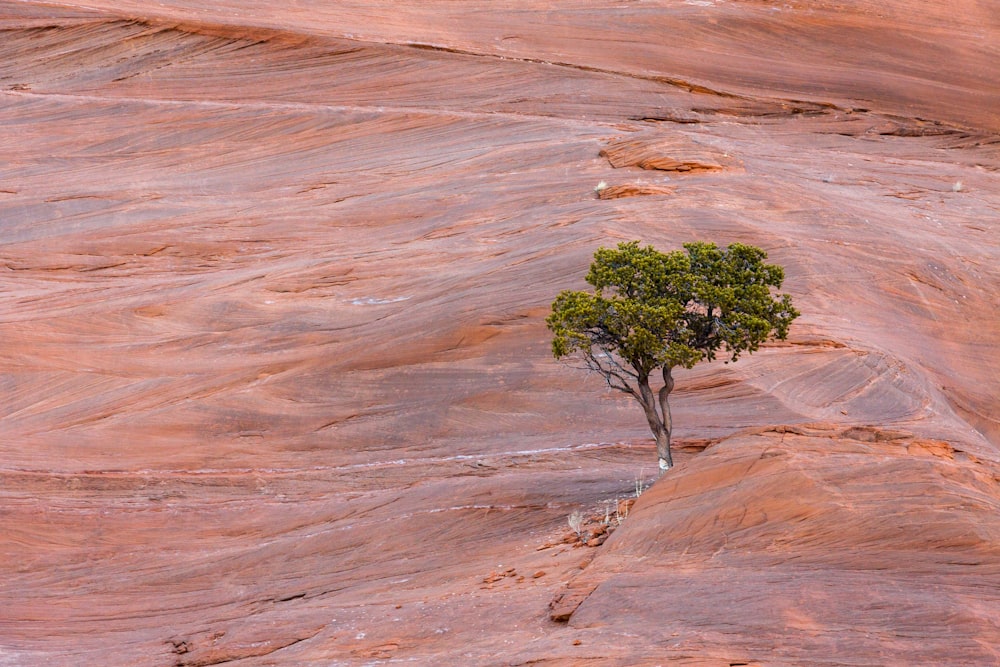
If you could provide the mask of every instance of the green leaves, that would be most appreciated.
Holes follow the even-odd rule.
[[[722,250],[712,243],[686,243],[683,250],[661,253],[651,246],[642,247],[635,241],[619,244],[617,249],[599,248],[586,278],[595,292],[563,291],[555,300],[547,324],[554,335],[552,349],[556,359],[579,352],[590,368],[625,382],[624,377],[645,380],[656,368],[681,366],[689,368],[704,359],[713,359],[723,347],[734,362],[743,353],[751,353],[770,337],[785,339],[791,322],[799,315],[788,295],[772,296],[771,289],[781,287],[785,274],[780,266],[764,264],[767,254],[758,247],[735,243]]]
[[[586,277],[586,281],[595,287],[598,294],[603,294],[605,289],[611,288],[624,298],[642,301],[678,296],[677,291],[683,287],[683,277],[690,272],[689,257],[680,251],[664,254],[649,246],[641,249],[638,242],[620,243],[616,250],[601,248],[596,251],[594,260]]]

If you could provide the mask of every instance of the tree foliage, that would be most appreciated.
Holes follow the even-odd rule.
[[[713,243],[697,242],[684,244],[683,249],[664,253],[634,241],[619,244],[616,249],[599,248],[585,280],[594,288],[593,292],[563,291],[555,300],[546,324],[553,333],[552,350],[556,359],[572,356],[582,359],[586,367],[603,375],[609,386],[633,396],[642,406],[657,441],[662,467],[672,466],[669,445],[671,426],[667,397],[673,388],[672,368],[690,368],[702,360],[713,360],[721,351],[732,361],[755,351],[769,338],[786,339],[791,322],[799,315],[787,294],[772,295],[772,289],[780,288],[785,275],[782,267],[765,263],[767,256],[761,248],[735,243],[722,250]],[[664,380],[656,399],[650,387],[649,380],[658,369]]]

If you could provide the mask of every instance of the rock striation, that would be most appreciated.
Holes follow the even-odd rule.
[[[979,665],[1000,662],[1000,398],[1000,90],[996,85],[1000,17],[987,2],[668,0],[636,2],[344,2],[0,0],[0,479],[0,665],[432,664],[651,665]],[[551,360],[544,317],[559,290],[580,287],[595,248],[634,238],[667,249],[691,240],[754,243],[787,269],[785,288],[803,313],[790,337],[732,365],[706,364],[677,374],[674,408],[679,466],[653,484],[654,452],[636,405]],[[567,518],[576,512],[615,529],[566,542]]]
[[[585,571],[573,579],[552,606],[552,617],[617,642],[628,660],[637,663],[693,654],[715,657],[719,664],[840,664],[911,663],[932,658],[956,664],[988,663],[995,659],[999,597],[994,584],[1000,576],[1000,524],[996,494],[997,468],[942,442],[919,439],[906,434],[818,425],[751,430],[722,440],[641,496],[628,520]],[[885,496],[886,487],[896,490],[891,502]]]

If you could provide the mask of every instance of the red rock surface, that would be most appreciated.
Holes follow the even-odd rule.
[[[1000,316],[1000,85],[1000,14],[991,3],[658,1],[378,2],[41,2],[0,0],[0,511],[0,665],[699,664],[993,664],[1000,661]],[[690,239],[755,242],[787,269],[786,287],[803,313],[790,338],[734,365],[710,364],[679,374],[674,409],[682,463],[643,494],[608,540],[594,549],[562,542],[571,512],[604,516],[653,474],[654,453],[635,405],[550,360],[543,318],[557,291],[580,286],[594,248],[634,237],[667,249]]]

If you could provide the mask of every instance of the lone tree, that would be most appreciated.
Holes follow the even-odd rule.
[[[563,291],[555,300],[546,323],[554,335],[552,350],[557,360],[569,356],[581,358],[587,368],[602,375],[610,387],[633,396],[641,406],[656,441],[661,470],[673,467],[670,445],[672,425],[668,397],[674,387],[673,369],[678,366],[690,368],[703,359],[713,360],[720,349],[735,362],[742,353],[752,353],[768,338],[786,339],[790,323],[799,315],[787,294],[772,295],[771,288],[780,288],[785,274],[780,266],[765,264],[766,254],[761,248],[736,243],[722,250],[713,243],[698,242],[684,244],[684,250],[663,253],[635,242],[620,243],[616,249],[598,248],[586,279],[595,292]],[[659,369],[663,383],[655,394],[650,385],[650,378]]]

